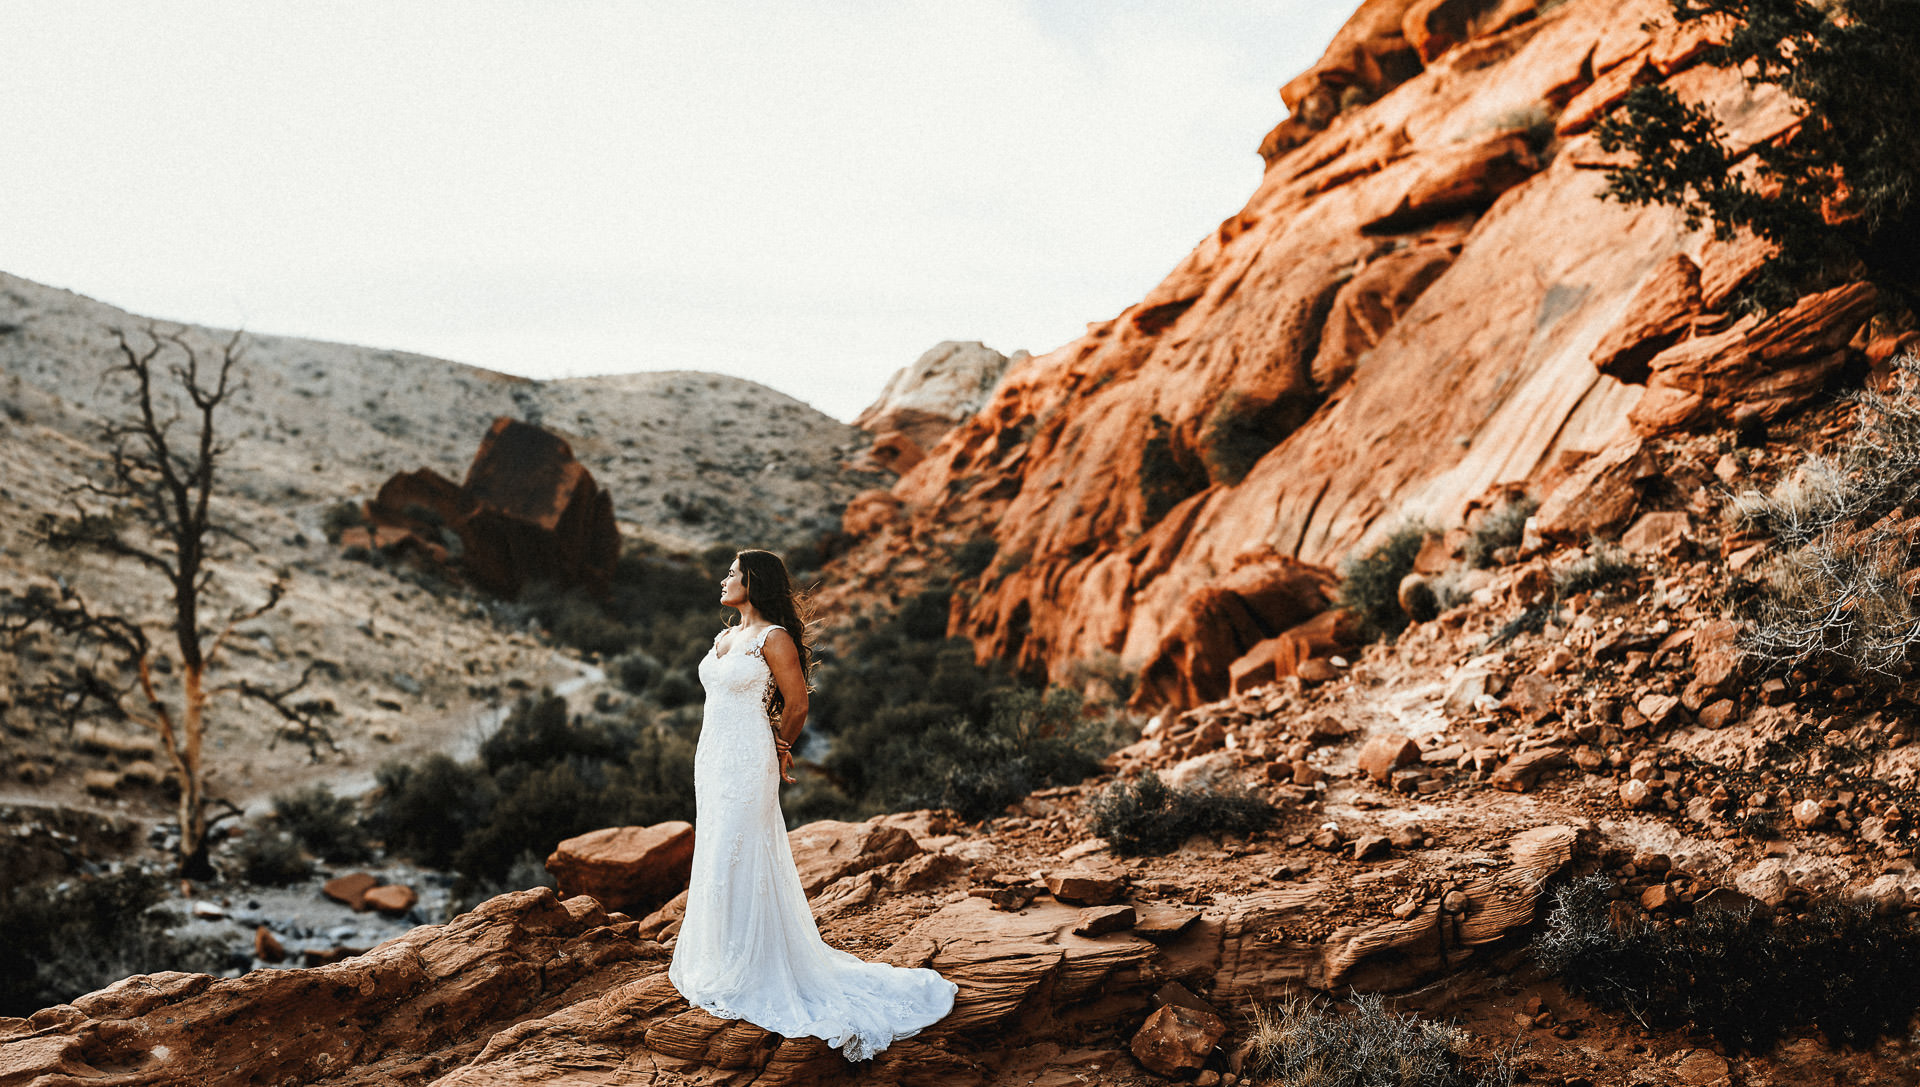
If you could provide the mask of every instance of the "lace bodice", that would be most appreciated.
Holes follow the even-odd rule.
[[[744,1019],[787,1037],[822,1037],[851,1060],[865,1059],[947,1015],[958,988],[930,969],[908,970],[862,960],[826,945],[819,936],[793,861],[778,801],[778,762],[764,700],[772,675],[762,653],[771,625],[747,642],[723,630],[698,670],[706,695],[702,730],[695,757],[696,837],[686,912],[674,949],[668,976],[686,999],[720,1017]]]

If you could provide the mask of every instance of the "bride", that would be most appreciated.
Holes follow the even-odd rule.
[[[786,1037],[820,1037],[850,1060],[864,1060],[946,1016],[958,987],[931,970],[898,968],[862,960],[824,944],[812,916],[793,861],[778,801],[778,781],[791,779],[792,747],[807,717],[807,647],[788,572],[779,556],[764,550],[740,551],[721,584],[721,604],[738,610],[739,622],[722,630],[698,670],[707,697],[695,760],[696,840],[686,907],[668,977],[686,1000],[721,1018],[742,1019]]]

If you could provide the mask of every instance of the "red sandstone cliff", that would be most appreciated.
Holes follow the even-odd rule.
[[[1829,292],[1764,325],[1723,315],[1728,295],[1763,254],[1685,232],[1670,213],[1602,202],[1604,158],[1588,129],[1635,84],[1664,79],[1686,98],[1715,104],[1738,145],[1777,137],[1795,120],[1779,95],[1699,62],[1706,34],[1672,28],[1664,3],[1593,0],[1367,0],[1316,66],[1281,91],[1294,114],[1265,138],[1266,173],[1254,196],[1139,303],[1070,344],[1012,368],[990,401],[885,494],[872,493],[849,506],[841,584],[910,575],[979,535],[997,543],[997,562],[956,594],[951,626],[989,655],[1057,675],[1067,663],[1110,653],[1143,673],[1142,703],[1179,706],[1224,696],[1230,666],[1251,651],[1299,655],[1272,639],[1326,607],[1332,567],[1370,535],[1412,516],[1447,525],[1496,484],[1545,489],[1584,459],[1623,439],[1710,424],[1743,406],[1776,416],[1817,391],[1874,305],[1865,285]]]

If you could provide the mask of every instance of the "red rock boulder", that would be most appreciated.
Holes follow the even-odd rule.
[[[562,841],[546,861],[546,869],[554,876],[562,898],[592,895],[605,909],[639,915],[658,906],[683,890],[689,878],[695,838],[692,825],[683,821],[671,821],[647,827],[632,826],[605,828]]]
[[[529,582],[542,581],[603,595],[608,589],[620,546],[609,494],[599,488],[564,439],[542,428],[502,417],[494,421],[461,485],[429,469],[394,475],[365,509],[369,530],[343,534],[342,543],[406,551],[434,564],[455,567],[477,586],[503,596],[514,596]]]

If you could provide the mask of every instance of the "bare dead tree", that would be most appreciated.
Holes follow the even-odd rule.
[[[130,559],[162,577],[171,591],[161,648],[140,619],[98,609],[65,584],[7,594],[0,627],[18,638],[38,628],[63,639],[75,650],[71,660],[46,669],[23,699],[73,721],[92,715],[128,720],[155,733],[179,783],[180,873],[189,878],[209,878],[207,842],[213,826],[236,810],[210,818],[205,743],[208,707],[215,694],[231,693],[266,704],[290,723],[289,733],[308,745],[310,756],[334,744],[317,719],[329,706],[291,701],[312,675],[311,667],[293,685],[277,690],[244,681],[217,688],[209,685],[209,670],[233,630],[277,607],[285,592],[284,577],[272,583],[263,604],[233,608],[215,628],[203,621],[203,606],[227,542],[245,542],[234,530],[217,522],[212,509],[218,467],[229,447],[218,439],[218,414],[236,390],[243,346],[238,332],[221,347],[217,359],[204,359],[178,330],[162,332],[148,325],[144,347],[115,329],[119,362],[106,377],[128,385],[128,411],[101,426],[109,456],[104,474],[75,487],[76,514],[44,523],[44,540],[57,550],[85,546]],[[106,503],[112,515],[89,514],[78,502],[83,494]],[[161,391],[169,377],[184,403]]]

